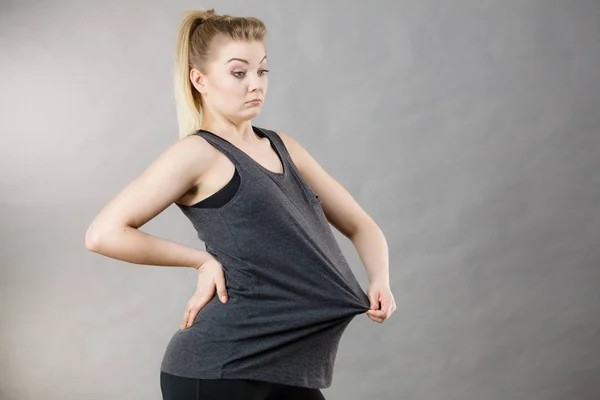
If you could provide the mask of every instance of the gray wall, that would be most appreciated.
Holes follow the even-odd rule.
[[[385,231],[390,249],[391,281],[398,309],[382,326],[362,316],[353,321],[340,345],[333,386],[323,391],[328,399],[548,400],[600,398],[600,66],[600,3],[592,0],[534,1],[379,1],[350,3],[339,1],[12,1],[0,4],[0,74],[1,258],[0,399],[159,399],[159,363],[168,340],[180,324],[185,304],[195,289],[196,273],[188,269],[135,265],[99,256],[84,249],[84,232],[97,212],[177,137],[171,73],[177,25],[184,9],[214,6],[219,13],[259,16],[267,24],[270,86],[263,112],[255,124],[286,132],[301,142],[356,198]],[[190,224],[174,205],[142,228],[145,232],[202,248]],[[351,243],[335,232],[363,287],[367,278]]]

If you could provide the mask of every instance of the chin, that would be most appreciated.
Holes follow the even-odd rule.
[[[256,117],[260,114],[260,109],[257,108],[256,110],[249,111],[240,115],[240,118],[246,120],[250,120]]]

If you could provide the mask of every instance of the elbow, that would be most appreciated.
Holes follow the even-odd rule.
[[[99,247],[100,247],[101,236],[97,229],[94,229],[94,228],[90,226],[87,230],[85,236],[85,246],[87,250],[94,252],[98,252]]]
[[[120,240],[114,236],[119,235],[119,233],[132,227],[129,226],[109,224],[103,224],[101,225],[94,223],[88,227],[85,236],[85,248],[91,251],[102,254],[112,245],[110,244]]]
[[[115,231],[115,227],[104,224],[92,223],[88,228],[85,235],[85,247],[92,252],[101,253],[101,248],[106,241],[107,235],[112,235]]]

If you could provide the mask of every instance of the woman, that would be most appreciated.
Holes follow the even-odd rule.
[[[263,399],[324,399],[319,389],[329,387],[338,344],[343,331],[353,317],[366,312],[371,320],[382,323],[396,308],[389,284],[387,245],[380,229],[340,184],[327,174],[299,143],[286,134],[254,126],[250,123],[259,113],[267,91],[265,27],[259,19],[219,16],[211,11],[189,11],[181,22],[177,48],[176,73],[176,98],[181,139],[169,147],[140,176],[113,199],[93,221],[86,235],[87,248],[106,256],[138,264],[193,267],[198,270],[198,289],[186,307],[183,324],[169,342],[161,366],[161,388],[164,399]],[[206,247],[206,252],[149,235],[137,229],[174,203],[187,215]],[[353,242],[368,273],[370,285],[366,295],[352,273],[334,237],[329,222]]]

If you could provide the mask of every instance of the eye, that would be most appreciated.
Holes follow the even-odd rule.
[[[233,75],[237,78],[239,78],[241,79],[245,73],[245,71],[233,71],[232,74]],[[266,74],[266,73],[270,71],[266,69],[261,69],[263,70],[259,70],[259,76],[262,76]]]

